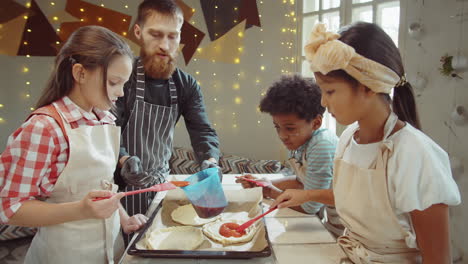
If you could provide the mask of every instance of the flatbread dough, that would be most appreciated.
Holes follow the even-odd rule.
[[[224,245],[224,246],[234,244],[243,243],[251,241],[258,229],[258,224],[254,224],[249,227],[245,230],[246,234],[240,237],[226,237],[222,236],[219,232],[220,227],[225,223],[236,223],[240,225],[246,222],[245,220],[227,219],[221,219],[214,222],[208,223],[204,225],[202,229],[204,234],[209,238],[215,241]]]
[[[201,226],[207,223],[212,222],[218,219],[219,219],[220,216],[204,219],[206,218],[200,218],[193,207],[192,204],[186,204],[188,205],[181,206],[174,210],[171,214],[173,221],[183,225],[192,226]]]
[[[145,240],[146,248],[150,250],[193,250],[199,247],[204,241],[204,237],[202,231],[198,228],[187,226],[181,226],[179,227],[172,227],[160,229],[156,229],[146,234]]]

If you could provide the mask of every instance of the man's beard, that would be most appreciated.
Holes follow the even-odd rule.
[[[176,69],[175,60],[177,53],[174,54],[174,56],[166,53],[167,57],[162,58],[156,55],[157,51],[150,54],[142,47],[140,56],[142,61],[145,72],[145,74],[155,79],[169,79],[170,77]]]

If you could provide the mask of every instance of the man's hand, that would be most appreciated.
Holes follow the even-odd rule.
[[[121,175],[125,182],[130,185],[137,187],[143,187],[148,185],[152,183],[154,179],[144,171],[140,159],[136,156],[132,156],[124,161],[121,171]]]
[[[210,158],[208,159],[203,161],[200,166],[201,170],[204,170],[210,168],[218,168],[218,175],[221,181],[222,181],[222,170],[218,165],[218,164],[214,158]]]

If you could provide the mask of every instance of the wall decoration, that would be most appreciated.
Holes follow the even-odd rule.
[[[466,124],[468,120],[468,113],[464,106],[458,105],[457,104],[454,108],[454,109],[451,114],[451,118],[455,124],[460,126]]]
[[[17,55],[24,56],[55,56],[61,44],[61,39],[57,36],[56,31],[52,26],[37,4],[35,0],[32,0],[30,4],[30,10],[25,27],[24,28],[21,43]]]
[[[447,54],[441,57],[440,61],[442,64],[440,68],[439,69],[440,73],[445,76],[455,77],[458,78],[463,79],[454,69],[452,64],[453,56]]]
[[[26,24],[26,19],[24,19],[23,14],[5,23],[0,26],[0,54],[5,55],[12,56],[16,56],[22,39],[24,25]],[[25,16],[28,13],[24,13]]]
[[[456,54],[458,55],[453,56],[452,61],[452,68],[457,71],[459,72],[461,71],[465,71],[468,67],[468,60],[466,56],[460,54]]]
[[[421,37],[423,33],[423,29],[422,25],[418,22],[414,22],[410,24],[408,28],[408,33],[410,37],[416,40],[419,40]]]
[[[245,19],[247,22],[244,28],[249,28],[253,25],[260,27],[260,17],[257,6],[256,0],[231,0],[220,3],[216,0],[200,0],[200,2],[205,19],[209,37],[213,41],[221,37]]]
[[[189,63],[192,57],[199,46],[205,35],[205,33],[204,33],[186,21],[185,20],[181,30],[182,31],[180,44],[184,45],[182,51],[186,65]]]
[[[28,11],[29,12],[28,8],[25,7],[19,4],[12,0],[2,0],[2,7],[0,10],[0,23],[5,23],[21,15],[22,16],[27,15]]]

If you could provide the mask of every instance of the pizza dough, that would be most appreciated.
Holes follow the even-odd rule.
[[[219,232],[221,225],[228,223],[236,223],[240,225],[246,222],[244,220],[228,219],[221,219],[214,222],[208,223],[204,225],[202,229],[204,234],[209,238],[215,241],[224,245],[224,246],[228,245],[248,242],[252,240],[255,234],[258,229],[258,224],[254,224],[245,230],[246,234],[240,237],[226,237],[222,236]]]
[[[198,228],[187,226],[182,226],[178,227],[172,227],[154,230],[146,234],[145,240],[146,248],[150,250],[193,250],[199,247],[204,241],[204,237],[202,231]]]
[[[200,218],[193,207],[192,204],[186,204],[188,205],[181,206],[174,210],[171,214],[173,221],[183,225],[190,226],[201,226],[207,223],[212,222],[220,218],[219,217],[219,216],[214,217],[205,219],[206,218]]]

